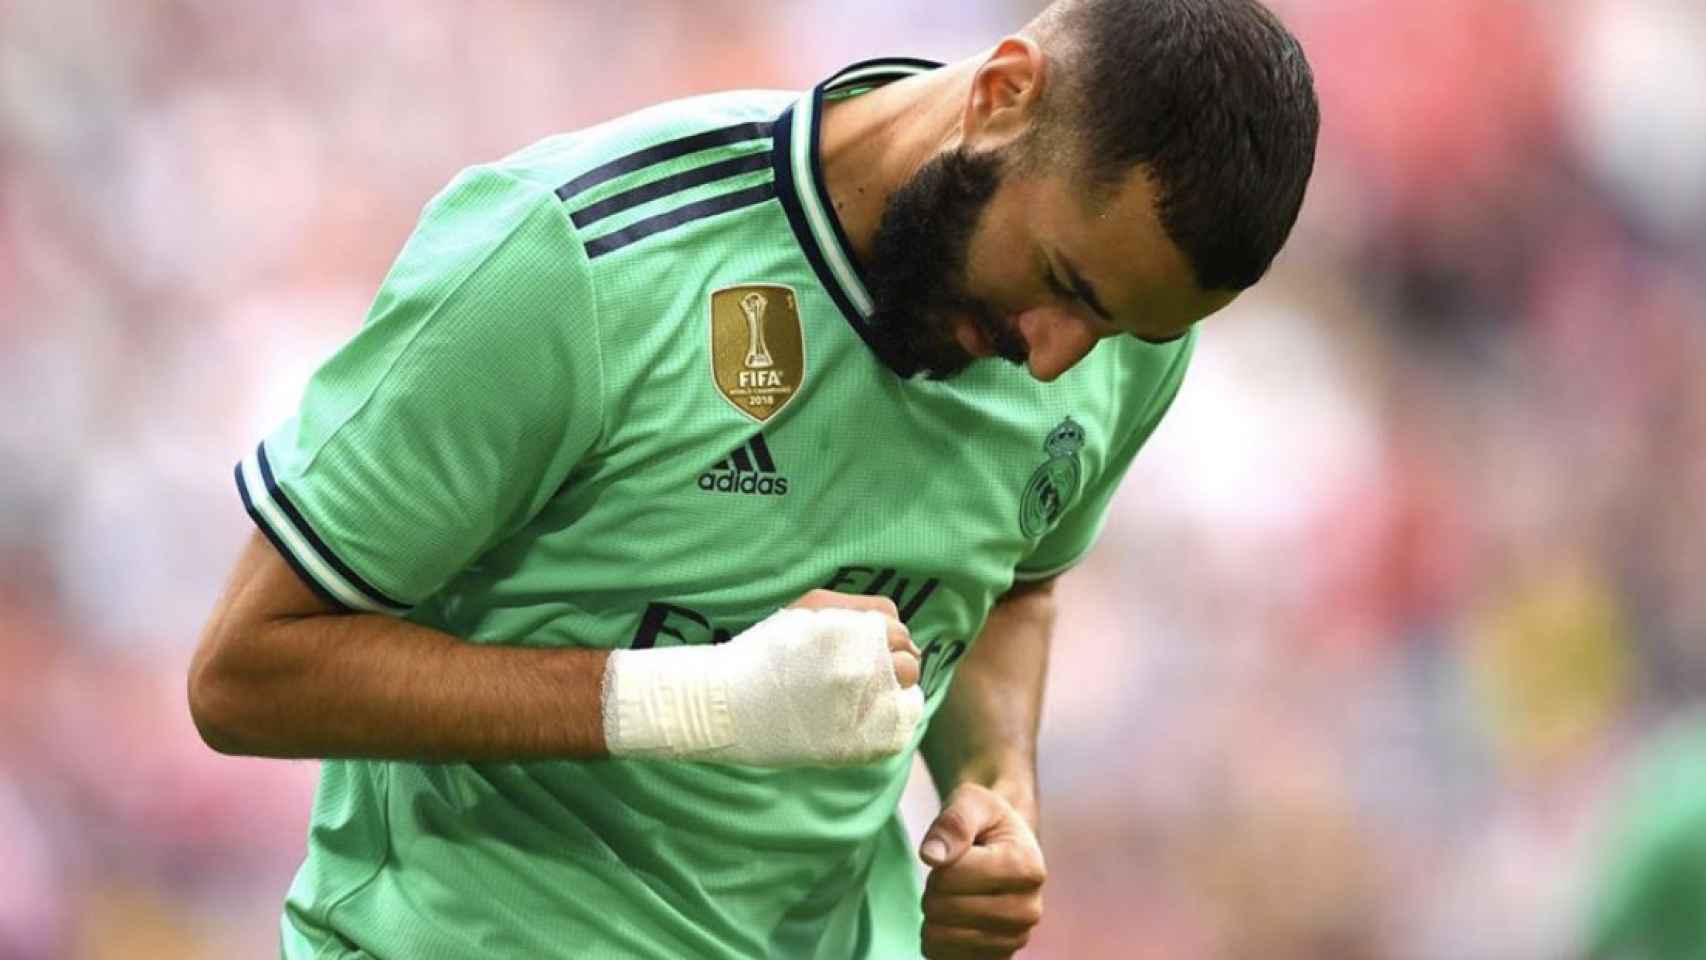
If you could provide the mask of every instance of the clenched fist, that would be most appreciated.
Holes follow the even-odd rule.
[[[1000,795],[978,784],[962,784],[949,796],[947,804],[927,830],[919,854],[930,869],[923,899],[922,947],[929,960],[985,960],[1009,957],[1027,943],[1031,930],[1041,920],[1043,905],[1041,891],[1047,871],[1035,834],[1022,815]]]
[[[923,714],[924,697],[919,685],[919,653],[889,598],[856,596],[820,590],[812,592],[721,645],[614,651],[608,660],[601,699],[605,737],[611,756],[675,759],[779,767],[854,765],[898,754],[910,744]]]

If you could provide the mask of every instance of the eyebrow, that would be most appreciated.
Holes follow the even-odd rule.
[[[1097,315],[1110,324],[1118,325],[1111,314],[1101,302],[1094,288],[1079,272],[1064,252],[1057,249],[1056,255],[1061,265],[1066,270],[1068,282],[1074,291]]]

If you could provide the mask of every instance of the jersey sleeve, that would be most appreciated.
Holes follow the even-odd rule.
[[[1098,475],[1088,478],[1077,500],[1015,570],[1015,581],[1035,581],[1055,576],[1077,564],[1095,543],[1106,522],[1113,496],[1138,452],[1159,424],[1179,391],[1196,339],[1194,330],[1178,347],[1147,400],[1137,407],[1138,413],[1112,447],[1105,465]]]
[[[603,429],[603,390],[595,295],[584,250],[551,190],[493,166],[466,170],[430,203],[378,293],[361,330],[312,375],[297,411],[236,467],[238,493],[254,522],[314,590],[347,609],[400,614],[429,596],[488,548],[527,522],[556,493]]]

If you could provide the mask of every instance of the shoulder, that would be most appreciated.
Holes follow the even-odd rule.
[[[1115,338],[1101,343],[1085,362],[1084,387],[1101,395],[1107,410],[1125,430],[1138,430],[1147,433],[1167,410],[1180,388],[1194,353],[1199,334],[1195,329],[1175,342],[1163,344],[1152,344],[1128,337]]]
[[[503,185],[514,212],[487,211],[501,223],[522,214],[557,220],[584,255],[581,265],[692,216],[671,212],[688,203],[688,213],[711,212],[757,202],[771,194],[771,135],[774,121],[796,95],[778,91],[736,91],[667,102],[581,130],[548,137],[499,160],[464,172],[459,181],[472,177]],[[493,191],[481,194],[492,203]]]
[[[773,120],[796,96],[784,91],[735,91],[666,102],[583,129],[549,136],[499,159],[465,168],[427,204],[426,215],[476,215],[501,233],[541,205],[557,206],[568,213],[657,174],[662,166],[698,163],[720,148],[757,149],[769,142]]]
[[[773,120],[798,96],[788,91],[728,91],[665,102],[580,130],[547,137],[490,165],[513,177],[554,194],[561,201],[574,204],[593,199],[650,168],[728,145],[769,139]]]
[[[1153,398],[1159,394],[1176,392],[1193,355],[1200,334],[1195,328],[1183,337],[1167,344],[1152,344],[1127,337],[1117,340],[1118,348],[1112,352],[1112,374],[1134,399],[1140,395]]]
[[[410,242],[411,262],[441,265],[447,257],[464,263],[518,260],[533,270],[554,262],[556,271],[586,269],[589,239],[596,241],[603,228],[621,223],[612,215],[632,210],[642,212],[655,195],[679,189],[659,179],[690,183],[722,176],[741,171],[703,170],[707,166],[729,165],[736,154],[749,166],[768,152],[771,123],[794,95],[776,91],[737,91],[668,102],[577,131],[550,136],[497,160],[465,168],[425,206],[420,228]],[[565,246],[582,255],[563,258]]]

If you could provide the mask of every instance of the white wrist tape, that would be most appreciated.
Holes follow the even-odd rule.
[[[604,677],[602,710],[606,740],[611,756],[668,758],[777,767],[859,764],[895,754],[908,747],[923,713],[923,693],[917,685],[902,690],[895,675],[884,617],[871,611],[789,609],[780,611],[722,645],[612,651]]]

